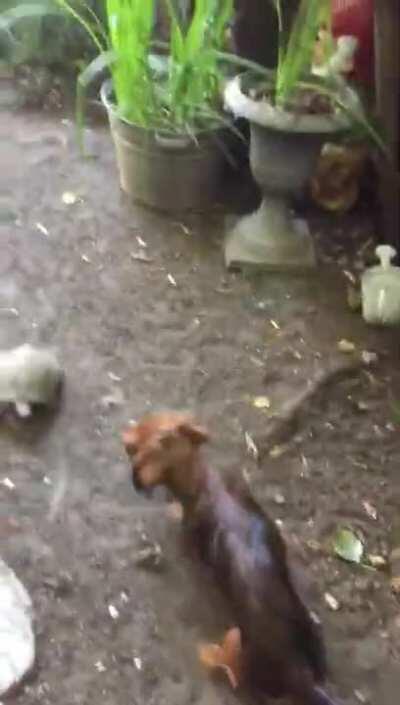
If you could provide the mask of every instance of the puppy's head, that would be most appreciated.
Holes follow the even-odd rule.
[[[158,485],[164,485],[176,494],[187,494],[193,487],[193,461],[198,451],[199,446],[207,440],[208,436],[207,431],[199,425],[188,415],[176,412],[166,412],[147,417],[136,425],[127,428],[121,436],[127,453],[132,463],[132,478],[135,488],[139,490],[150,490]]]

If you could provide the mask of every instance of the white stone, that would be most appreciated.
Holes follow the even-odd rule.
[[[13,571],[0,559],[0,696],[5,694],[20,682],[25,675],[32,669],[35,656],[35,640],[32,625],[33,610],[31,600],[26,590]]]

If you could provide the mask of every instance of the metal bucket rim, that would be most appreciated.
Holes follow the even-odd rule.
[[[214,135],[217,133],[223,133],[227,131],[228,126],[223,125],[213,128],[206,128],[197,130],[193,132],[193,137],[189,132],[179,133],[174,131],[162,130],[158,130],[154,128],[145,128],[130,121],[118,114],[117,107],[115,103],[110,98],[113,88],[113,83],[111,78],[104,80],[100,90],[100,95],[101,101],[109,114],[116,120],[130,127],[140,130],[148,134],[150,133],[154,135],[156,134],[174,139],[178,137],[190,137],[193,144],[196,144],[196,137],[205,137]]]

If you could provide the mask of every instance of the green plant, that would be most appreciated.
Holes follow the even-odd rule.
[[[215,120],[219,100],[221,81],[221,69],[216,50],[223,47],[226,27],[233,14],[233,0],[196,0],[194,7],[194,11],[186,29],[182,28],[172,1],[165,0],[167,6],[171,24],[169,73],[166,87],[171,120],[172,123],[180,127],[193,125],[199,120],[209,119]]]
[[[212,121],[223,120],[218,109],[221,80],[221,67],[216,51],[223,47],[225,29],[233,13],[233,0],[196,0],[191,18],[184,26],[178,15],[174,2],[170,0],[164,0],[170,23],[170,39],[168,45],[161,45],[168,55],[163,77],[159,72],[156,77],[149,58],[152,48],[156,46],[153,35],[155,5],[154,0],[148,0],[147,4],[139,0],[107,0],[107,12],[110,42],[108,47],[115,53],[111,68],[118,111],[121,115],[137,125],[170,130],[194,132]],[[90,67],[80,82],[84,87],[87,77],[92,78]]]
[[[157,111],[157,100],[148,60],[151,44],[153,31],[155,7],[154,0],[143,2],[139,0],[107,0],[106,4],[109,42],[109,46],[115,54],[115,59],[111,66],[115,95],[120,115],[138,125],[148,126],[152,121]]]
[[[275,99],[278,106],[287,104],[292,94],[298,87],[300,81],[310,74],[318,31],[323,24],[329,29],[331,25],[331,0],[301,0],[291,28],[283,27],[282,0],[273,0],[277,11],[280,39],[279,44],[278,65],[276,74]]]
[[[224,121],[220,109],[221,63],[217,53],[224,45],[226,27],[233,14],[233,0],[195,0],[193,12],[190,19],[184,24],[177,13],[175,0],[162,0],[166,8],[170,25],[170,42],[162,49],[168,56],[163,73],[155,73],[149,57],[156,44],[154,35],[155,15],[159,0],[105,0],[106,22],[104,26],[85,0],[46,0],[45,4],[22,8],[19,15],[37,12],[45,14],[52,9],[72,17],[84,28],[96,49],[98,56],[78,77],[78,110],[81,118],[85,91],[95,76],[106,67],[111,70],[116,107],[121,117],[139,126],[174,131],[187,131],[193,133],[213,122]],[[10,27],[11,17],[7,21]]]
[[[298,9],[291,27],[284,26],[283,0],[265,0],[273,3],[278,14],[279,36],[278,66],[275,72],[268,71],[254,63],[224,52],[224,32],[233,14],[233,0],[195,0],[193,12],[188,22],[181,21],[176,10],[176,0],[105,0],[106,24],[102,23],[86,0],[42,0],[42,4],[23,6],[18,10],[18,17],[0,15],[0,27],[9,31],[11,25],[26,12],[46,14],[52,6],[53,11],[63,12],[78,21],[90,37],[98,55],[78,76],[77,105],[78,120],[82,124],[84,98],[89,84],[108,67],[112,74],[116,106],[119,115],[133,123],[143,127],[195,134],[199,130],[212,124],[225,123],[220,106],[220,89],[227,67],[249,71],[266,84],[273,100],[282,107],[292,104],[299,91],[321,94],[337,108],[348,114],[359,135],[366,135],[385,152],[385,144],[373,122],[358,105],[349,105],[341,98],[334,80],[317,78],[310,73],[318,28],[323,24],[329,29],[331,22],[331,0],[300,0]],[[167,45],[156,41],[153,35],[155,9],[160,1],[165,4],[170,23],[170,39]],[[155,70],[149,59],[152,50],[162,50],[166,56],[163,71]]]
[[[262,83],[269,97],[279,108],[288,109],[296,105],[296,99],[302,93],[323,97],[332,108],[340,111],[347,115],[351,125],[345,137],[368,140],[390,159],[387,147],[375,119],[367,115],[356,93],[344,90],[346,85],[342,78],[331,76],[324,78],[313,75],[312,68],[315,48],[319,30],[323,26],[329,35],[325,48],[325,58],[327,62],[334,52],[334,41],[330,34],[332,14],[331,0],[299,0],[299,4],[290,27],[284,25],[283,0],[269,0],[274,6],[278,17],[279,39],[278,62],[276,71],[267,70],[256,64],[219,52],[219,57],[229,63],[240,65],[247,70],[248,76],[256,77],[256,85]]]

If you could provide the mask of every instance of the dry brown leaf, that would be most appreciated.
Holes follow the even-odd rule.
[[[75,193],[67,191],[62,194],[62,202],[66,205],[74,205],[79,200],[79,196]]]
[[[349,354],[354,352],[356,348],[355,344],[351,341],[344,339],[343,339],[339,341],[338,342],[337,346],[339,351],[346,354]]]
[[[256,461],[258,458],[259,454],[258,449],[253,439],[249,433],[245,431],[245,438],[247,450],[250,456],[251,455]]]
[[[370,502],[366,500],[367,501],[363,501],[363,506],[368,516],[374,520],[377,520],[378,514],[377,510]]]
[[[275,445],[269,452],[269,456],[274,459],[276,459],[280,457],[287,451],[287,447],[283,445]]]
[[[271,405],[269,398],[265,396],[258,396],[253,398],[252,403],[255,408],[262,410],[269,409]]]
[[[370,565],[374,568],[378,569],[382,569],[386,567],[387,566],[387,562],[386,558],[380,555],[376,555],[370,554],[368,556],[368,561]]]

